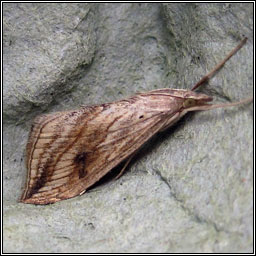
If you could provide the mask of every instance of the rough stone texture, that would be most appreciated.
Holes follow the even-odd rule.
[[[72,81],[81,76],[85,66],[91,62],[94,55],[95,47],[95,32],[93,15],[91,6],[86,4],[51,4],[37,3],[33,4],[27,3],[20,4],[6,3],[3,5],[4,17],[4,67],[3,71],[4,75],[4,113],[6,116],[6,120],[13,119],[22,121],[26,118],[26,114],[35,110],[35,105],[45,110],[58,94],[69,92],[75,84]]]
[[[75,108],[82,104],[91,104],[107,102],[131,95],[136,92],[165,87],[178,88],[189,88],[229,52],[246,35],[249,41],[201,91],[215,97],[217,101],[233,101],[250,96],[253,92],[253,3],[203,4],[188,3],[152,4],[139,3],[131,4],[30,4],[4,3],[4,116],[3,153],[4,205],[3,249],[5,253],[74,252],[253,252],[253,109],[251,105],[191,114],[182,119],[176,126],[158,135],[145,146],[120,179],[110,181],[98,186],[81,196],[51,205],[43,206],[25,205],[18,202],[26,177],[24,158],[26,141],[33,117],[39,113]]]

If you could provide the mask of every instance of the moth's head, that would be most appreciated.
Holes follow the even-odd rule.
[[[200,107],[209,105],[207,103],[213,100],[213,98],[207,95],[200,93],[196,93],[192,91],[188,91],[187,95],[184,95],[183,108],[189,110],[193,111],[194,110],[200,109]]]

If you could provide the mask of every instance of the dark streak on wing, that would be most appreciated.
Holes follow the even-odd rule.
[[[45,118],[47,117],[43,115],[35,119],[35,120],[31,128],[29,139],[26,150],[27,150],[27,159],[26,161],[27,169],[31,171],[31,167],[30,166],[32,158],[30,157],[32,156],[35,149],[34,146],[37,142],[38,141],[38,137],[45,126],[46,125],[50,122],[58,118],[59,116],[60,115],[54,116],[49,120],[45,119],[46,123],[39,128],[39,132],[37,137],[36,138],[32,137],[34,136],[34,130],[39,123],[40,123],[40,119]],[[40,177],[35,183],[30,190],[27,186],[22,196],[22,200],[29,198],[41,188],[47,181],[48,174],[47,171],[47,166],[44,166]],[[30,173],[29,171],[27,178],[27,183],[30,179]],[[57,139],[56,138],[55,134],[52,140],[53,140]],[[28,187],[28,182],[27,185]]]
[[[47,167],[46,165],[43,169],[42,173],[39,179],[36,180],[36,182],[30,190],[28,191],[27,192],[26,198],[28,198],[32,197],[33,194],[37,193],[37,192],[40,188],[44,186],[47,181],[48,176],[47,171]]]

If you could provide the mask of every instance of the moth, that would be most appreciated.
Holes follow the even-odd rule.
[[[125,165],[118,176],[120,176],[138,149],[155,134],[170,127],[189,111],[199,111],[238,105],[251,102],[253,98],[245,99],[238,102],[223,104],[209,104],[213,97],[193,91],[211,78],[225,63],[231,57],[246,43],[246,37],[226,56],[226,58],[189,90],[165,88],[137,94],[129,98],[109,103],[82,107],[78,110],[59,112],[40,116],[35,119],[31,129],[26,149],[26,165],[28,172],[25,188],[20,201],[24,203],[37,204],[48,204],[80,195],[121,162],[126,161]]]

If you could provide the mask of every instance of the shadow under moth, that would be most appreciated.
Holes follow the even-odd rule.
[[[25,188],[20,201],[24,203],[39,204],[47,204],[74,197],[83,193],[122,161],[127,161],[118,176],[120,176],[138,149],[155,134],[170,127],[189,111],[198,111],[233,106],[252,102],[253,97],[236,102],[223,104],[208,104],[213,98],[204,94],[194,92],[194,90],[209,80],[225,63],[231,57],[247,42],[245,37],[226,57],[226,58],[189,90],[165,88],[137,94],[132,97],[110,103],[83,107],[77,110],[60,112],[40,116],[35,119],[31,129],[26,149],[26,165],[28,172]]]

